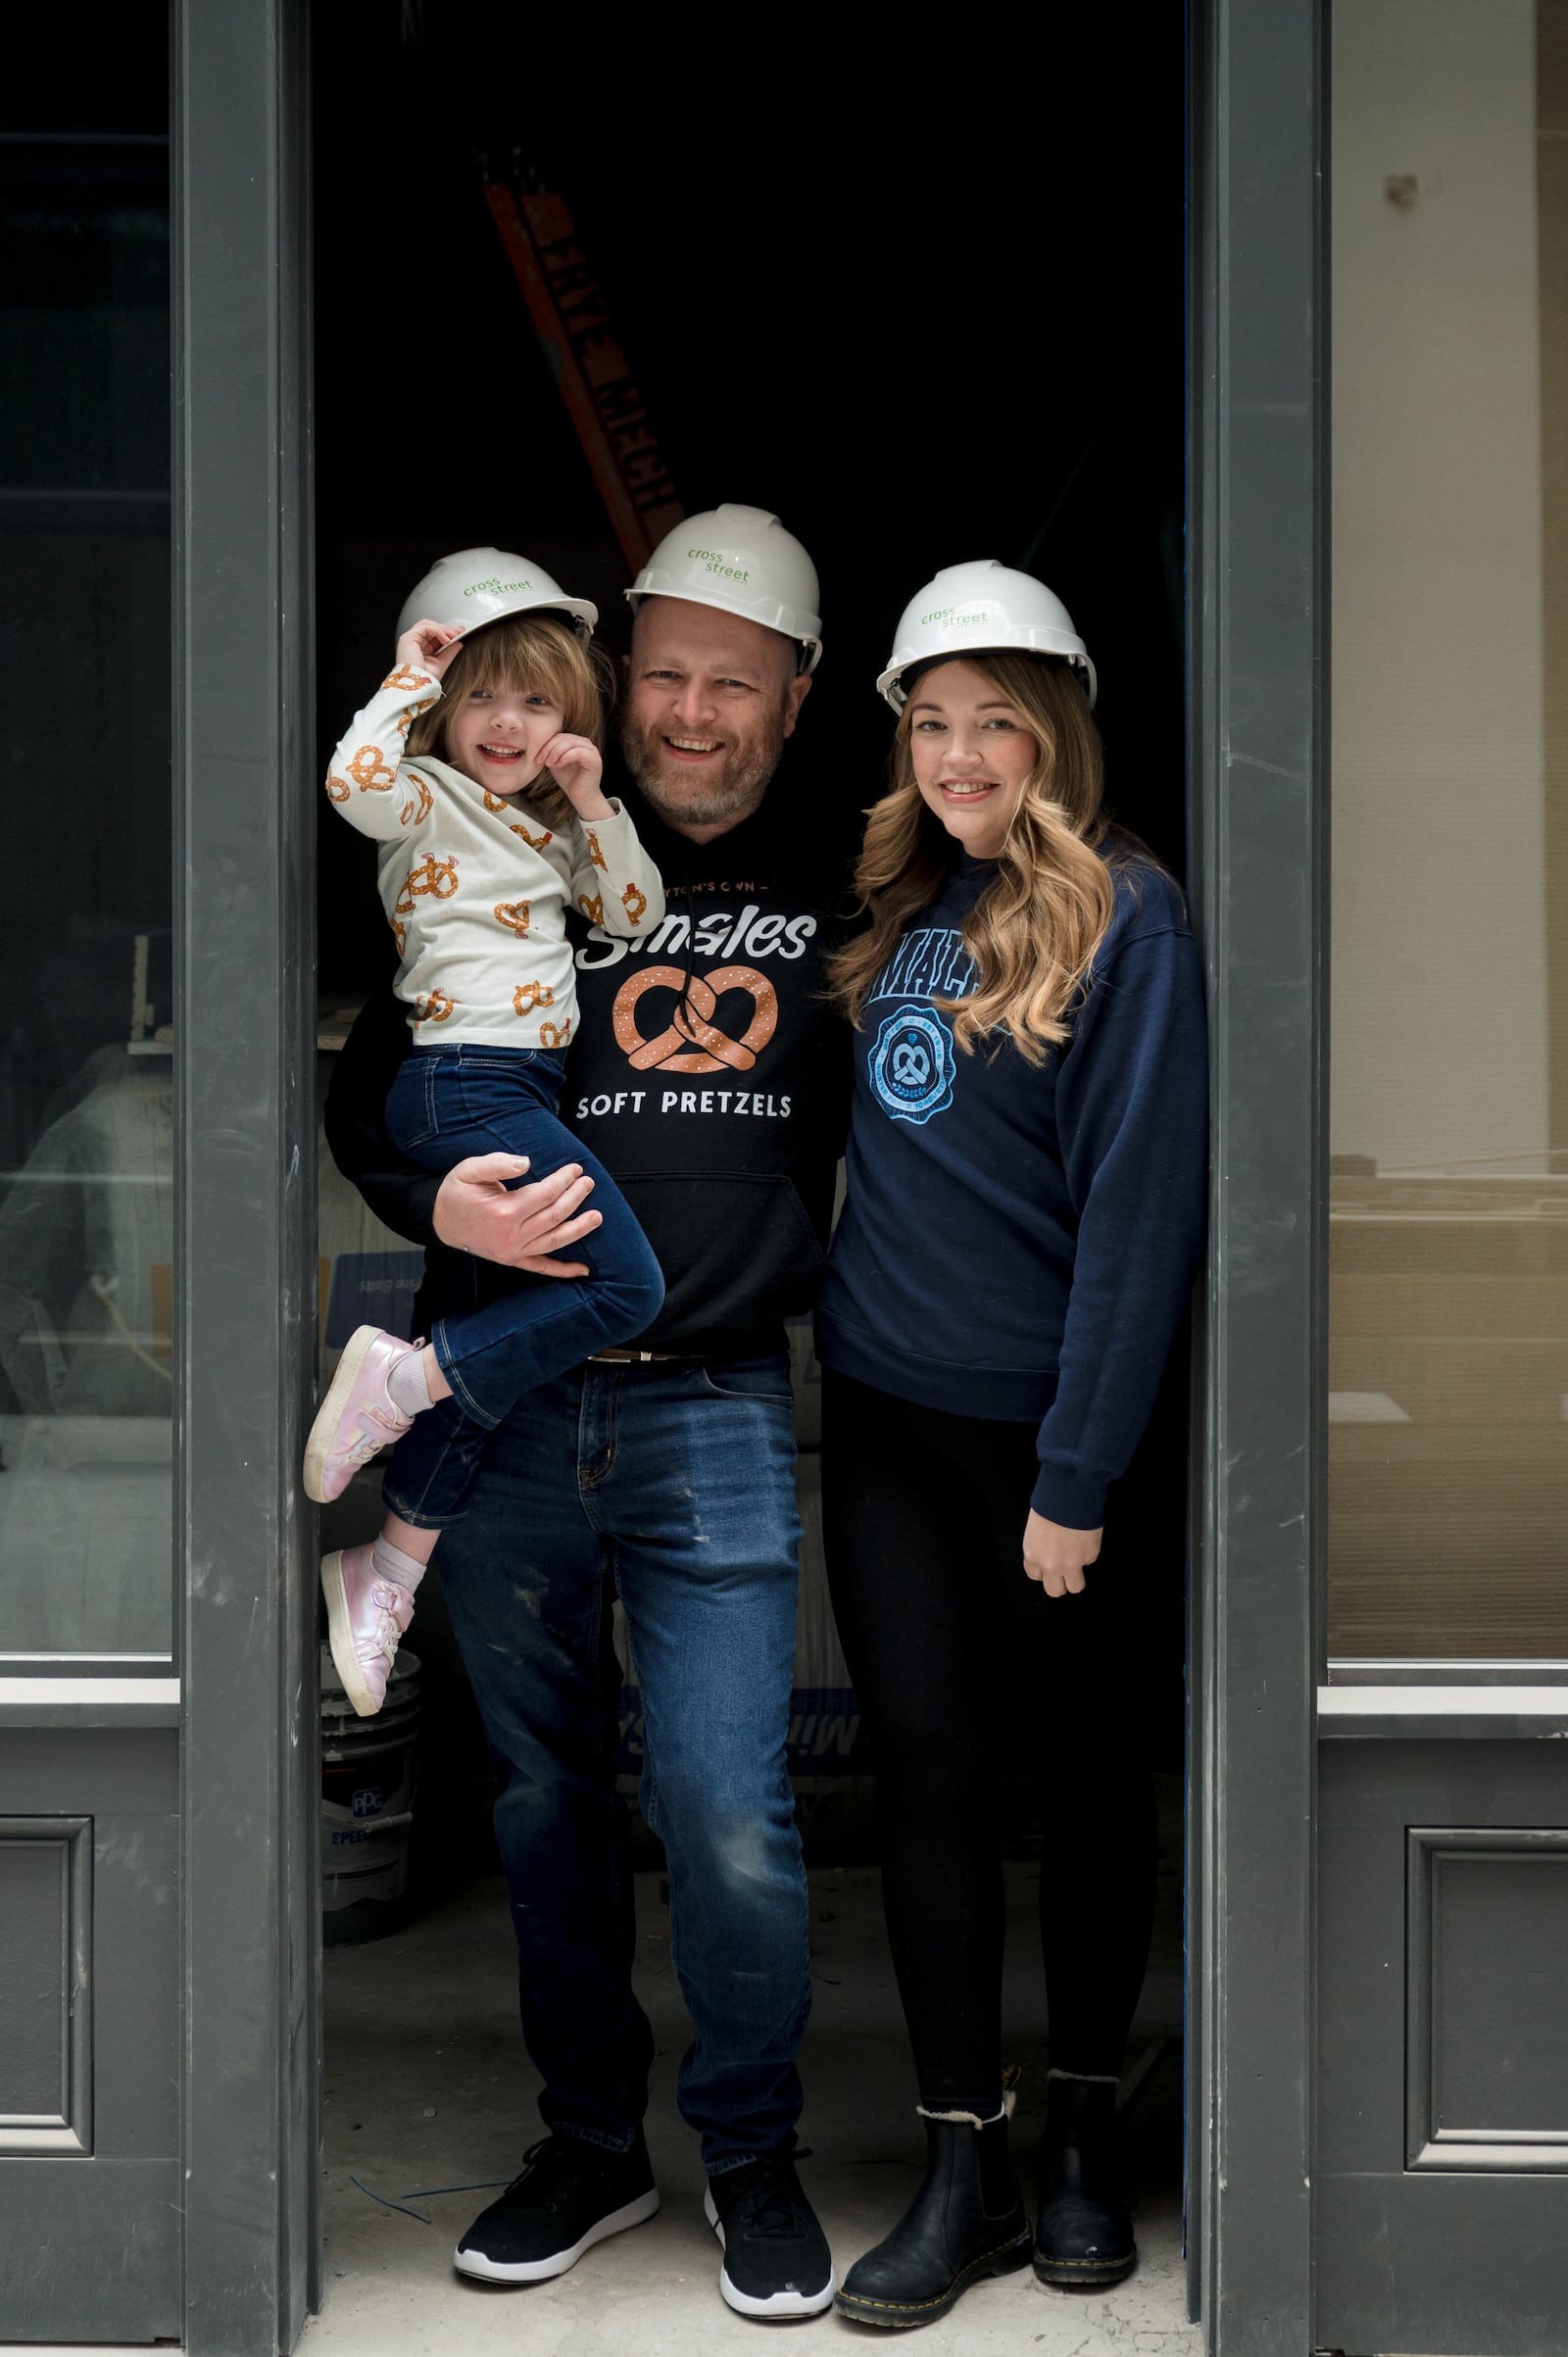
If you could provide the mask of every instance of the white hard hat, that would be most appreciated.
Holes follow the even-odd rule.
[[[427,618],[466,634],[503,616],[538,610],[560,612],[570,617],[582,638],[589,638],[598,619],[598,609],[590,602],[568,597],[542,567],[515,554],[489,546],[460,550],[442,558],[409,594],[399,615],[396,634],[399,638],[416,620]]]
[[[643,596],[663,594],[747,617],[800,643],[802,671],[813,671],[821,653],[818,577],[808,552],[772,513],[747,506],[728,504],[687,518],[663,537],[626,594],[635,611]]]
[[[941,569],[905,610],[887,668],[879,675],[876,687],[896,712],[903,708],[906,694],[901,676],[912,666],[947,658],[962,660],[979,653],[1024,651],[1063,658],[1084,674],[1091,708],[1097,696],[1096,670],[1063,604],[1049,588],[1031,576],[991,560],[964,563]]]

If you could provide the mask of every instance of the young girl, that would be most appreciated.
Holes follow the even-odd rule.
[[[374,1544],[327,1554],[321,1566],[334,1662],[357,1713],[379,1710],[399,1641],[440,1530],[461,1517],[487,1436],[523,1394],[599,1350],[628,1343],[657,1316],[664,1291],[659,1264],[612,1180],[556,1118],[565,1052],[575,1017],[574,968],[563,917],[569,905],[622,939],[660,922],[663,889],[624,810],[601,792],[602,695],[589,639],[597,610],[565,597],[537,565],[491,549],[446,558],[404,609],[393,670],[335,751],[325,790],[345,818],[382,845],[377,882],[401,960],[398,985],[415,1038],[387,1101],[388,1131],[413,1160],[443,1174],[466,1156],[502,1152],[524,1157],[535,1181],[573,1161],[592,1179],[600,1225],[584,1249],[588,1278],[519,1286],[463,1319],[438,1321],[426,1346],[364,1325],[351,1338],[314,1424],[305,1456],[305,1488],[319,1502],[339,1496],[361,1464],[395,1443],[383,1493],[388,1519]]]
[[[1041,583],[992,564],[943,571],[907,610],[882,689],[899,715],[892,791],[872,812],[858,876],[869,922],[836,958],[837,986],[858,1033],[846,1203],[820,1301],[825,1541],[838,1628],[877,1758],[884,1903],[928,2138],[929,2171],[906,2215],[847,2275],[837,2303],[847,2316],[884,2326],[917,2326],[942,2315],[973,2281],[1029,2263],[1032,2238],[1008,2159],[1001,2016],[1004,1894],[998,1832],[1007,1792],[1029,1777],[1047,1822],[1040,1912],[1052,2056],[1033,2265],[1055,2285],[1113,2283],[1136,2256],[1110,2152],[1117,2075],[1149,1950],[1155,1865],[1152,1785],[1140,1693],[1139,1564],[1115,1557],[1115,1481],[1142,1436],[1189,1294],[1203,1226],[1206,1067],[1200,967],[1176,885],[1103,817],[1092,666],[1063,608]]]

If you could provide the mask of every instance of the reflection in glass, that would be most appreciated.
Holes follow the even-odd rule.
[[[1329,1616],[1334,1655],[1568,1659],[1568,5],[1546,0],[1348,0],[1335,11],[1333,41],[1333,816]]]
[[[169,454],[169,248],[167,140],[145,125],[112,135],[37,132],[0,137],[7,236],[0,248],[0,406],[8,443],[0,466],[0,559],[8,588],[8,980],[0,1016],[0,1653],[168,1652],[171,1616],[171,1428],[174,1283],[172,1189]]]

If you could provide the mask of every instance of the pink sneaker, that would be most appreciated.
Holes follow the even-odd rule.
[[[308,1496],[319,1504],[335,1499],[347,1487],[354,1473],[409,1429],[413,1419],[403,1413],[390,1397],[386,1383],[394,1365],[423,1345],[409,1343],[369,1325],[355,1329],[313,1424],[305,1454],[304,1485]]]
[[[406,1633],[414,1613],[414,1595],[372,1569],[371,1543],[326,1554],[321,1563],[321,1582],[327,1604],[331,1654],[346,1694],[359,1716],[372,1716],[381,1709],[401,1636]]]

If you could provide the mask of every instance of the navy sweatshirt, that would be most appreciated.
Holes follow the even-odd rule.
[[[1189,1296],[1205,1225],[1206,1047],[1200,965],[1177,888],[1156,866],[1110,845],[1116,908],[1066,1042],[1031,1066],[1006,1035],[962,1053],[933,1000],[962,996],[973,978],[959,927],[992,868],[961,854],[939,900],[911,920],[869,996],[858,1034],[846,1205],[834,1242],[817,1316],[822,1363],[897,1397],[965,1416],[1040,1422],[1036,1511],[1068,1528],[1095,1529],[1102,1524],[1107,1485],[1125,1469],[1146,1426]]]

